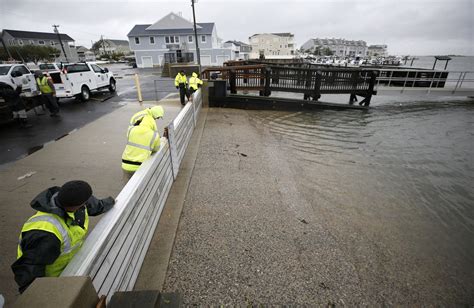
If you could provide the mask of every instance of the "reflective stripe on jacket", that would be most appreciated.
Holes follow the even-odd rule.
[[[195,73],[193,73],[191,78],[189,80],[189,87],[195,90],[197,90],[199,86],[203,84],[203,81],[200,79],[199,79],[197,74]]]
[[[182,75],[179,73],[178,73],[175,78],[175,86],[180,86],[178,85],[182,84],[186,85],[187,83],[187,79],[186,75]]]
[[[41,77],[37,78],[37,83],[41,93],[45,94],[49,94],[54,92],[48,82],[48,78],[43,76],[44,77]]]
[[[158,150],[160,145],[160,136],[157,130],[152,128],[157,126],[156,125],[154,118],[148,115],[143,117],[143,118],[139,125],[130,128],[128,134],[128,141],[126,146],[122,155],[122,169],[126,171],[132,172],[136,171],[143,162],[150,157],[153,152]]]
[[[21,247],[22,233],[30,231],[37,230],[49,232],[55,235],[61,243],[61,253],[54,263],[46,266],[45,271],[45,277],[58,277],[81,247],[83,243],[88,230],[89,216],[86,209],[85,214],[84,228],[78,225],[73,225],[74,217],[74,213],[67,213],[70,219],[70,225],[62,218],[58,215],[39,211],[24,224],[20,236],[20,244],[18,245],[17,258],[18,259],[23,255]]]

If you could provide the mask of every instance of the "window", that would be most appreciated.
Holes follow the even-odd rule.
[[[54,41],[50,41],[50,45],[53,46],[55,45],[55,42]]]
[[[19,72],[23,75],[27,74],[31,74],[30,73],[27,68],[22,65],[20,66],[15,66],[12,71],[12,73],[15,72]]]
[[[206,43],[206,36],[204,35],[201,36],[201,41],[202,43]]]
[[[150,44],[155,44],[155,38],[153,37],[149,37]]]
[[[68,73],[70,73],[85,72],[90,71],[89,67],[85,64],[73,64],[71,65],[66,65],[65,67]]]
[[[45,41],[43,40],[39,40],[38,43],[40,45],[45,45]]]
[[[91,66],[94,72],[97,73],[102,73],[102,69],[98,66],[93,64]]]
[[[180,40],[179,41],[179,36],[166,36],[165,39],[165,43],[168,44],[179,44]]]
[[[54,65],[52,64],[40,64],[39,67],[40,70],[54,70],[56,69]]]
[[[23,40],[19,39],[18,42],[19,45],[22,46],[23,46],[24,42],[23,44]]]
[[[189,43],[193,43],[193,36],[191,35],[189,36],[188,37],[188,41]]]
[[[29,40],[29,44],[32,45],[34,45],[34,41],[33,40]]]
[[[139,37],[135,37],[135,44],[138,44],[136,45],[140,44],[140,40]]]

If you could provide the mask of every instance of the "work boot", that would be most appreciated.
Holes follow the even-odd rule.
[[[52,113],[51,112],[50,117],[59,117],[59,116],[58,112],[54,112],[56,113]]]

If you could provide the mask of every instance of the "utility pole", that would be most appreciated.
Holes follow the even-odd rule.
[[[198,1],[196,0],[191,0],[192,4],[193,18],[194,24],[194,28],[195,40],[196,50],[197,62],[199,66],[199,69],[201,69],[200,52],[198,43],[197,28],[196,23],[195,12],[194,3]]]
[[[57,35],[61,46],[61,48],[64,54],[66,62],[69,62],[67,56],[67,55],[64,48],[59,32],[57,28],[60,26],[58,25],[53,25],[54,31]]]

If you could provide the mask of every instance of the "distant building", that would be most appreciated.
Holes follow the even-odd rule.
[[[95,53],[83,46],[77,46],[76,49],[78,56],[78,58],[79,62],[92,61],[96,61]]]
[[[368,56],[373,57],[384,57],[388,56],[387,47],[387,45],[370,45],[368,48]]]
[[[175,13],[170,13],[153,24],[147,24],[135,25],[128,34],[130,50],[134,53],[138,67],[150,67],[163,65],[165,61],[169,63],[197,61],[194,28],[193,22],[190,21]],[[221,65],[226,61],[232,59],[231,49],[223,47],[217,35],[215,23],[197,23],[197,34],[199,46],[201,62],[201,66]]]
[[[248,38],[252,49],[250,58],[259,58],[262,54],[266,56],[279,56],[277,55],[286,56],[290,56],[295,54],[294,34],[289,33],[265,33],[261,34],[255,34]]]
[[[356,57],[354,56],[359,56],[366,57],[368,50],[366,41],[360,40],[350,40],[330,38],[325,38],[323,39],[317,38],[309,40],[300,47],[304,51],[315,52],[318,48],[321,50],[328,48],[332,51],[333,55],[342,57],[349,56]]]
[[[60,56],[55,61],[67,61],[62,50],[58,36],[59,35],[55,33],[37,32],[3,29],[1,37],[7,46],[23,46],[27,45],[42,46],[49,46],[57,49]],[[61,40],[69,62],[74,62],[78,61],[78,55],[74,43],[76,41],[66,34],[60,34]]]
[[[252,47],[248,44],[238,41],[233,40],[235,41],[227,41],[224,43],[224,47],[229,48],[231,49],[232,53],[232,60],[247,60],[251,57],[250,56],[252,49]]]
[[[98,55],[102,55],[106,54],[110,55],[115,54],[122,54],[127,55],[131,54],[131,52],[128,40],[103,39],[103,40],[98,41],[99,47],[97,51]]]

